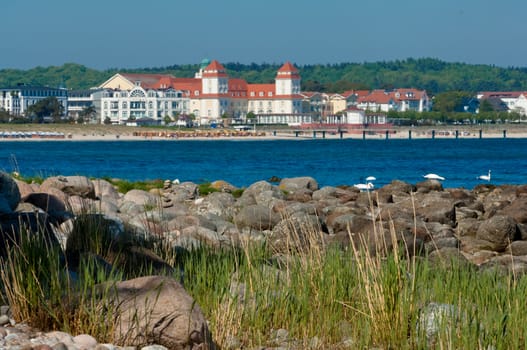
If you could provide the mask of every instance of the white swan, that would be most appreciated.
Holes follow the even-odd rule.
[[[370,190],[374,188],[374,184],[370,182],[369,182],[365,184],[361,183],[362,184],[355,184],[353,185],[356,189],[357,188],[362,191],[366,190]]]
[[[424,178],[429,179],[442,180],[440,181],[445,180],[445,178],[436,174],[430,173],[431,174],[427,174],[423,176]]]
[[[478,176],[478,179],[488,181],[492,180],[491,179],[491,170],[488,170],[488,175],[484,175]]]

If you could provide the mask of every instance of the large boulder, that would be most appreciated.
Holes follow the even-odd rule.
[[[193,208],[196,212],[200,214],[207,213],[211,213],[223,218],[227,220],[231,220],[233,216],[233,209],[235,201],[234,197],[230,193],[214,192],[201,199],[194,202]]]
[[[507,216],[500,215],[496,215],[488,219],[483,221],[478,228],[475,238],[489,242],[493,251],[503,251],[510,243],[516,239],[517,231],[516,224],[513,219]]]
[[[147,276],[117,283],[109,289],[110,294],[114,291],[113,299],[116,305],[115,316],[117,324],[114,328],[116,338],[130,345],[139,345],[153,342],[171,349],[179,350],[188,349],[214,349],[215,347],[203,313],[192,297],[187,293],[181,284],[169,277],[155,276]]]
[[[279,188],[282,190],[289,192],[294,192],[298,190],[305,189],[312,190],[310,191],[315,191],[319,189],[318,182],[314,178],[310,177],[297,177],[293,178],[285,178],[280,181]]]
[[[268,206],[275,202],[278,199],[284,199],[285,197],[283,192],[275,186],[265,181],[259,181],[254,183],[247,188],[239,199],[237,205],[242,206],[258,204],[266,205]]]
[[[18,186],[14,179],[7,173],[0,171],[0,214],[4,213],[8,213],[12,212],[16,208],[20,201],[20,194]]]
[[[123,198],[123,202],[131,202],[137,205],[141,206],[152,207],[159,206],[161,202],[160,197],[147,191],[134,189],[129,191],[125,194]]]
[[[515,199],[507,206],[500,211],[499,210],[499,214],[509,216],[514,219],[518,223],[527,223],[527,196],[522,196]]]
[[[282,218],[270,208],[266,206],[262,205],[249,205],[242,208],[238,214],[234,218],[235,224],[239,227],[249,227],[258,230],[263,230],[272,229],[279,221]]]
[[[301,251],[309,248],[314,245],[321,244],[325,235],[321,230],[321,226],[318,217],[301,212],[297,212],[283,219],[273,228],[272,233],[268,238],[271,246],[275,252],[288,253],[292,251]]]
[[[94,199],[96,198],[94,184],[90,180],[90,179],[84,176],[58,176],[47,178],[41,185],[41,191],[48,192],[47,189],[52,188],[58,189],[68,195],[75,195],[88,198]]]
[[[111,201],[115,203],[118,201],[121,196],[115,187],[109,182],[103,179],[96,179],[91,181],[94,186],[95,196],[99,199],[104,199],[107,201]]]

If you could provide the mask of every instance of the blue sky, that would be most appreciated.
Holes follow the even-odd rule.
[[[396,59],[431,57],[450,62],[462,62],[474,64],[491,64],[504,67],[527,67],[527,26],[525,18],[527,11],[527,1],[523,0],[361,0],[223,0],[148,0],[95,0],[87,1],[65,0],[25,0],[21,1],[2,1],[0,8],[0,68],[16,68],[23,69],[74,62],[98,69],[117,68],[162,67],[174,64],[197,64],[204,58],[217,59],[221,62],[260,63],[282,63],[288,60],[296,64],[392,61]]]

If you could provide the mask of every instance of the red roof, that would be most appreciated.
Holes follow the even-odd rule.
[[[198,90],[201,95],[201,87],[202,87],[200,79],[190,78],[176,78],[172,86],[174,89],[184,91],[188,91],[191,96],[194,96],[194,92]]]
[[[276,98],[275,89],[275,84],[248,84],[247,87],[247,97],[250,99],[274,99]]]
[[[276,79],[292,79],[290,78],[298,79],[300,78],[298,70],[289,61],[282,65],[282,66],[277,72]]]
[[[125,73],[120,73],[120,75],[134,83],[139,82],[140,86],[145,89],[160,89],[163,84],[166,84],[168,88],[174,79],[177,79],[173,75],[153,74],[147,74]]]
[[[383,90],[373,90],[369,95],[365,96],[359,96],[357,100],[360,103],[371,103],[384,104],[388,104],[392,98],[390,95]]]
[[[216,60],[213,60],[203,71],[202,77],[227,77],[226,71],[223,65]]]

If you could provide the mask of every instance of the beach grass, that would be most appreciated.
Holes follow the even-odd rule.
[[[286,243],[287,254],[267,244],[242,240],[240,245],[226,250],[204,246],[177,257],[169,244],[149,245],[168,262],[178,262],[184,270],[184,286],[204,312],[215,340],[221,348],[246,348],[265,346],[301,349],[357,349],[364,348],[399,349],[526,349],[527,341],[524,325],[527,321],[527,279],[498,269],[479,270],[476,266],[445,258],[439,262],[415,255],[404,242],[398,242],[393,226],[386,235],[381,226],[376,227],[375,236],[379,238],[373,246],[363,241],[343,248],[325,244],[319,228],[306,226],[297,231],[292,224]],[[43,235],[22,234],[20,242],[12,245],[0,269],[4,295],[16,319],[44,330],[58,329],[74,334],[89,333],[102,342],[112,342],[113,317],[110,304],[105,304],[105,293],[95,292],[97,284],[108,285],[125,277],[88,261],[81,262],[78,276],[73,279],[64,266],[63,253],[50,245]],[[98,253],[104,256],[108,238],[104,227],[97,222],[84,222],[82,226],[95,241],[86,242]],[[234,338],[239,342],[238,347],[232,345]],[[152,270],[144,269],[136,273],[147,273]],[[100,312],[102,306],[107,312]]]

